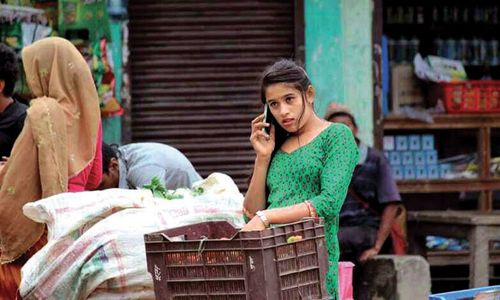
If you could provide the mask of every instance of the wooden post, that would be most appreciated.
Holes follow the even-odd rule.
[[[374,136],[374,146],[379,149],[382,149],[383,131],[382,99],[382,38],[383,16],[383,11],[382,0],[372,0],[373,4],[372,39],[372,57],[373,97],[373,110],[374,130],[373,128]]]
[[[479,176],[480,180],[488,180],[490,177],[490,169],[491,147],[490,138],[491,130],[488,126],[479,128],[478,145],[478,154]],[[480,193],[479,204],[479,209],[482,211],[492,211],[492,190],[484,190]]]

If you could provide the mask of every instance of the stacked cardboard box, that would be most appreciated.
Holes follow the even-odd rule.
[[[417,134],[408,135],[384,136],[384,152],[394,172],[396,179],[413,180],[420,180],[445,178],[447,174],[451,171],[451,164],[438,164],[438,154],[435,148],[434,135],[430,134],[417,135]]]

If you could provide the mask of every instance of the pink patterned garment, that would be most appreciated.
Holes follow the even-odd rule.
[[[73,177],[68,180],[68,192],[78,192],[96,190],[100,184],[102,179],[102,128],[100,124],[99,126],[97,138],[96,149],[94,160],[77,175]]]

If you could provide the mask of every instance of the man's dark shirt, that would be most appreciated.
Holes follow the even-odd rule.
[[[354,197],[349,192],[340,213],[340,226],[353,226],[366,225],[373,226],[378,228],[380,220],[380,212],[384,205],[389,203],[400,202],[401,200],[393,173],[387,160],[381,152],[364,144],[360,144],[361,162],[355,168],[350,187],[361,198],[368,202],[371,209],[366,208]]]
[[[9,156],[15,141],[19,135],[22,130],[26,116],[27,106],[17,101],[12,102],[4,111],[0,113],[0,156]]]

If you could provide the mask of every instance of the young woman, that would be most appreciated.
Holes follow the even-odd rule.
[[[102,177],[101,135],[99,102],[91,72],[83,57],[69,41],[59,38],[48,38],[39,41],[23,49],[22,54],[24,67],[29,87],[36,98],[31,100],[23,130],[15,142],[10,158],[0,172],[0,265],[0,298],[14,299],[20,275],[19,271],[24,261],[44,245],[44,225],[31,221],[23,215],[22,208],[25,203],[68,191],[73,192],[96,189],[99,185]]]
[[[327,276],[327,287],[333,298],[337,296],[337,270],[339,251],[337,236],[338,222],[338,215],[344,201],[354,168],[358,160],[358,150],[352,133],[345,125],[329,123],[316,115],[313,108],[315,92],[304,69],[289,60],[281,60],[268,67],[263,73],[261,87],[261,98],[274,118],[273,124],[265,124],[263,114],[252,120],[252,131],[250,139],[256,155],[253,173],[244,202],[244,212],[250,219],[243,231],[262,230],[272,224],[280,224],[298,221],[305,217],[321,217],[325,219],[326,237],[329,256],[329,270]],[[269,134],[262,130],[270,127]]]

